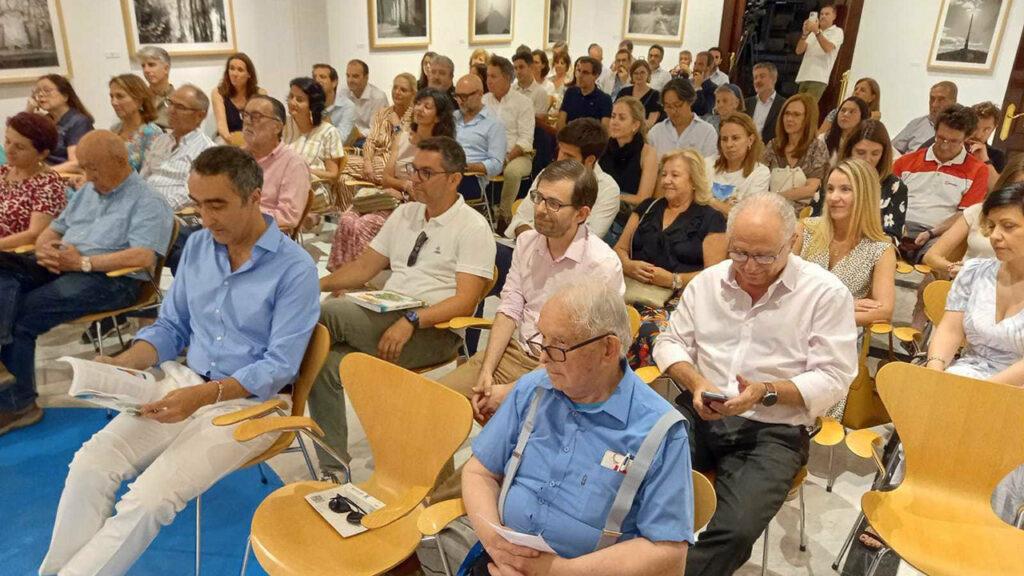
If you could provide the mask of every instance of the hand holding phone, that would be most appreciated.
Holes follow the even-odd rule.
[[[818,12],[816,11],[811,11],[809,15],[808,20],[813,22],[817,22],[819,19]]]
[[[719,411],[715,408],[713,403],[724,403],[729,399],[725,394],[706,391],[701,391],[701,397],[705,406],[712,410]]]

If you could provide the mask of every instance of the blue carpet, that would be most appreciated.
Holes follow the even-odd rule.
[[[35,574],[48,548],[55,513],[67,473],[67,467],[78,447],[107,423],[105,410],[80,408],[46,409],[43,420],[37,425],[0,436],[0,486],[2,497],[0,511],[0,574],[14,576]],[[258,470],[254,467],[237,471],[221,480],[204,495],[202,526],[202,573],[209,575],[238,574],[252,515],[260,502],[282,483],[266,466],[269,484],[261,484]],[[132,575],[179,576],[193,573],[195,542],[195,505],[194,500],[162,531],[131,571]],[[251,557],[247,574],[258,575],[265,574]]]

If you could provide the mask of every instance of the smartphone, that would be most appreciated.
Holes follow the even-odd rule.
[[[818,12],[816,11],[812,11],[809,15],[808,20],[812,21],[817,22],[819,18],[818,16]]]
[[[703,401],[706,405],[711,402],[718,402],[725,403],[729,398],[725,395],[720,393],[716,393],[705,391],[703,391],[701,395]]]

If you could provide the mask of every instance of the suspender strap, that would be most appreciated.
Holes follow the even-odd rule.
[[[673,409],[666,412],[654,425],[648,433],[641,445],[634,460],[629,464],[627,471],[607,516],[605,525],[595,550],[600,550],[616,543],[621,534],[621,526],[632,505],[636,495],[649,469],[658,449],[662,444],[669,429],[675,424],[684,420],[683,416],[677,411]]]
[[[543,388],[537,386],[528,409],[513,452],[511,457],[507,463],[498,501],[498,507],[499,519],[503,521],[503,511],[506,498],[521,461],[522,455],[533,430],[539,404],[544,392]]]

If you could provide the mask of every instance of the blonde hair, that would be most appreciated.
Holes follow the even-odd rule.
[[[647,132],[646,121],[646,112],[644,107],[640,100],[631,96],[624,96],[616,100],[613,105],[624,104],[627,108],[632,118],[640,124],[639,132],[646,139]]]
[[[472,61],[482,54],[484,60],[484,64],[486,64],[490,57],[490,55],[484,48],[478,48],[472,51],[469,61],[470,63],[470,67],[472,70]]]
[[[717,142],[718,156],[714,165],[715,169],[719,171],[726,171],[727,163],[721,144],[721,129],[727,124],[735,124],[742,127],[748,137],[753,135],[754,141],[747,153],[743,163],[743,174],[745,178],[751,174],[763,155],[764,145],[759,132],[752,118],[746,114],[738,111],[720,120],[719,138]]]
[[[839,163],[829,174],[838,170],[847,176],[854,190],[854,198],[850,226],[858,237],[881,242],[890,242],[882,229],[880,207],[880,186],[878,172],[867,163],[859,159],[849,158]],[[811,237],[807,247],[807,254],[827,253],[835,233],[827,202],[823,202],[822,217],[806,224]]]
[[[706,171],[704,158],[700,152],[692,148],[672,150],[663,156],[659,164],[659,175],[669,161],[680,160],[687,164],[690,179],[693,190],[694,202],[703,205],[709,204],[712,198],[710,184]]]

